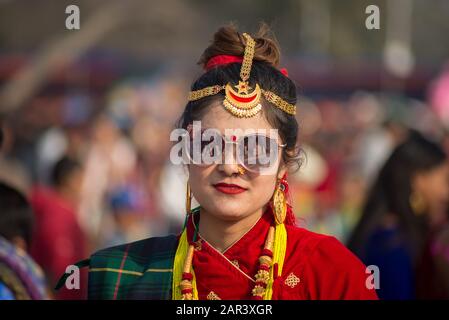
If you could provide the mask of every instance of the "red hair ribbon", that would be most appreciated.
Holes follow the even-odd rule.
[[[224,65],[232,63],[239,63],[243,62],[243,57],[236,56],[230,55],[217,55],[208,60],[208,61],[205,66],[205,70],[208,71],[213,68],[222,65]]]
[[[280,71],[284,76],[288,77],[288,70],[285,68],[281,68]]]
[[[207,71],[211,70],[211,69],[222,65],[226,65],[232,63],[239,63],[243,62],[243,57],[236,56],[232,55],[217,55],[208,60],[208,61],[205,66],[205,70]],[[281,70],[280,68],[280,72],[287,77],[288,77],[288,72],[286,68],[282,68]]]

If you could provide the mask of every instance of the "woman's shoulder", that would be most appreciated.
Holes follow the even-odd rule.
[[[172,252],[176,250],[176,246],[178,241],[178,236],[174,235],[169,235],[161,237],[152,237],[148,238],[101,249],[95,252],[91,256],[91,260],[102,258],[110,260],[119,259],[129,259],[144,263],[147,261],[149,256],[155,256],[162,257],[165,255],[172,255]]]
[[[91,255],[89,262],[89,269],[88,292],[89,299],[168,299],[170,294],[172,271],[174,258],[178,241],[178,237],[174,235],[149,238],[100,250]]]
[[[343,266],[351,265],[364,266],[357,256],[352,253],[347,247],[336,238],[334,236],[326,235],[310,231],[304,228],[295,226],[287,226],[288,247],[289,245],[291,251],[297,253],[302,253],[302,257],[307,257],[307,261],[314,261],[321,260],[324,262],[332,262],[334,268],[338,267],[339,263]]]
[[[178,237],[174,235],[169,235],[162,237],[153,237],[102,249],[97,251],[90,256],[89,263],[90,272],[101,271],[106,271],[115,272],[118,270],[139,275],[144,273],[147,268],[171,268],[175,253],[178,241]]]
[[[302,227],[296,226],[287,225],[286,227],[289,247],[294,251],[300,251],[304,254],[308,254],[314,252],[318,249],[323,250],[327,250],[328,247],[337,247],[337,251],[338,250],[346,249],[342,243],[337,239],[333,236],[317,233],[306,229]]]

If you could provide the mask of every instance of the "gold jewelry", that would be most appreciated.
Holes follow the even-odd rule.
[[[241,79],[237,85],[232,85],[228,82],[225,86],[217,85],[211,86],[190,92],[188,96],[188,101],[195,101],[205,97],[217,94],[225,89],[225,98],[223,101],[224,108],[234,115],[240,118],[246,117],[247,118],[255,116],[262,109],[261,100],[262,94],[267,101],[288,114],[292,115],[296,115],[296,106],[287,102],[273,92],[264,90],[256,83],[254,88],[251,92],[252,87],[249,86],[249,80],[255,49],[255,41],[249,34],[245,33],[243,35],[246,41],[245,49],[240,74]],[[232,88],[236,87],[237,91]]]
[[[243,33],[243,37],[245,38],[246,42],[245,50],[244,52],[244,56],[240,72],[240,76],[243,81],[247,81],[249,79],[251,70],[252,63],[254,55],[255,47],[255,42],[249,34],[245,33]]]
[[[293,272],[291,272],[284,282],[285,284],[291,288],[293,288],[298,284],[300,283],[300,278],[296,276]]]
[[[270,91],[261,89],[261,92],[265,99],[276,107],[287,113],[287,114],[294,115],[296,114],[296,106],[288,103],[280,97]],[[195,101],[205,97],[217,94],[221,91],[225,89],[226,86],[211,86],[199,90],[193,91],[189,93],[188,101]],[[227,110],[239,117],[249,117],[253,116],[259,112],[262,106],[260,104],[253,108],[253,115],[249,111],[241,112],[239,108],[232,106],[225,98],[224,102],[225,106],[227,103]]]
[[[183,278],[179,285],[182,293],[182,297],[181,300],[193,300],[193,286],[192,279],[188,278]],[[183,274],[191,274],[192,268],[193,259],[194,251],[194,245],[190,244],[188,248],[186,259],[185,258],[183,269]]]
[[[216,85],[214,86],[207,87],[202,89],[189,92],[188,99],[188,101],[193,101],[198,100],[205,97],[217,94],[222,90],[226,88],[223,86]]]
[[[286,217],[287,211],[287,202],[285,192],[285,187],[283,184],[281,179],[279,179],[278,184],[272,198],[272,206],[275,219],[276,223],[281,225],[284,221]]]
[[[294,115],[296,114],[296,106],[288,103],[280,97],[274,93],[270,91],[262,90],[262,93],[266,100],[268,101],[283,111],[289,114]]]
[[[246,171],[244,167],[243,169],[243,167],[239,165],[238,167],[238,171],[240,175],[243,175]]]
[[[421,215],[422,214],[426,211],[427,207],[427,205],[422,195],[419,193],[415,191],[412,191],[411,196],[410,194],[409,202],[413,212],[417,215]]]
[[[257,114],[261,109],[260,100],[261,94],[261,90],[258,84],[257,84],[252,92],[248,92],[252,89],[249,85],[248,79],[249,80],[255,47],[255,41],[246,33],[242,34],[246,41],[246,44],[240,74],[240,79],[238,85],[232,86],[229,82],[225,87],[225,98],[223,102],[224,107],[235,116],[240,117],[251,117]],[[233,88],[234,86],[237,90],[237,93]]]
[[[215,292],[211,291],[207,296],[207,300],[221,300],[221,299]]]
[[[192,195],[189,182],[187,182],[186,187],[186,214],[189,215],[191,211],[191,205]]]

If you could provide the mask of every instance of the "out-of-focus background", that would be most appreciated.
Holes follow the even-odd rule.
[[[33,209],[34,224],[39,229],[24,247],[42,268],[53,284],[68,264],[83,258],[97,249],[125,242],[180,231],[184,216],[185,178],[182,168],[171,165],[168,157],[171,145],[169,135],[184,107],[190,84],[203,71],[195,64],[218,27],[234,21],[241,31],[255,32],[262,20],[270,25],[282,49],[281,64],[299,87],[298,119],[300,126],[299,142],[308,157],[300,171],[290,176],[293,206],[300,225],[317,232],[333,235],[346,244],[359,219],[367,193],[379,170],[392,151],[404,138],[407,128],[416,129],[449,150],[449,2],[414,0],[377,1],[233,0],[215,2],[203,0],[127,1],[36,1],[0,0],[0,111],[3,130],[3,144],[0,155],[0,180],[26,195]],[[368,16],[364,9],[373,3],[380,9],[380,30],[368,30],[364,24]],[[66,7],[73,4],[80,8],[80,30],[66,30]]]

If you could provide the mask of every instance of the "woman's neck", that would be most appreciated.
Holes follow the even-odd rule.
[[[256,224],[263,214],[264,208],[259,209],[254,213],[237,221],[228,221],[217,218],[207,212],[202,207],[200,213],[201,216],[199,224],[199,232],[202,238],[214,247],[217,251],[223,252],[226,250],[240,239]]]

